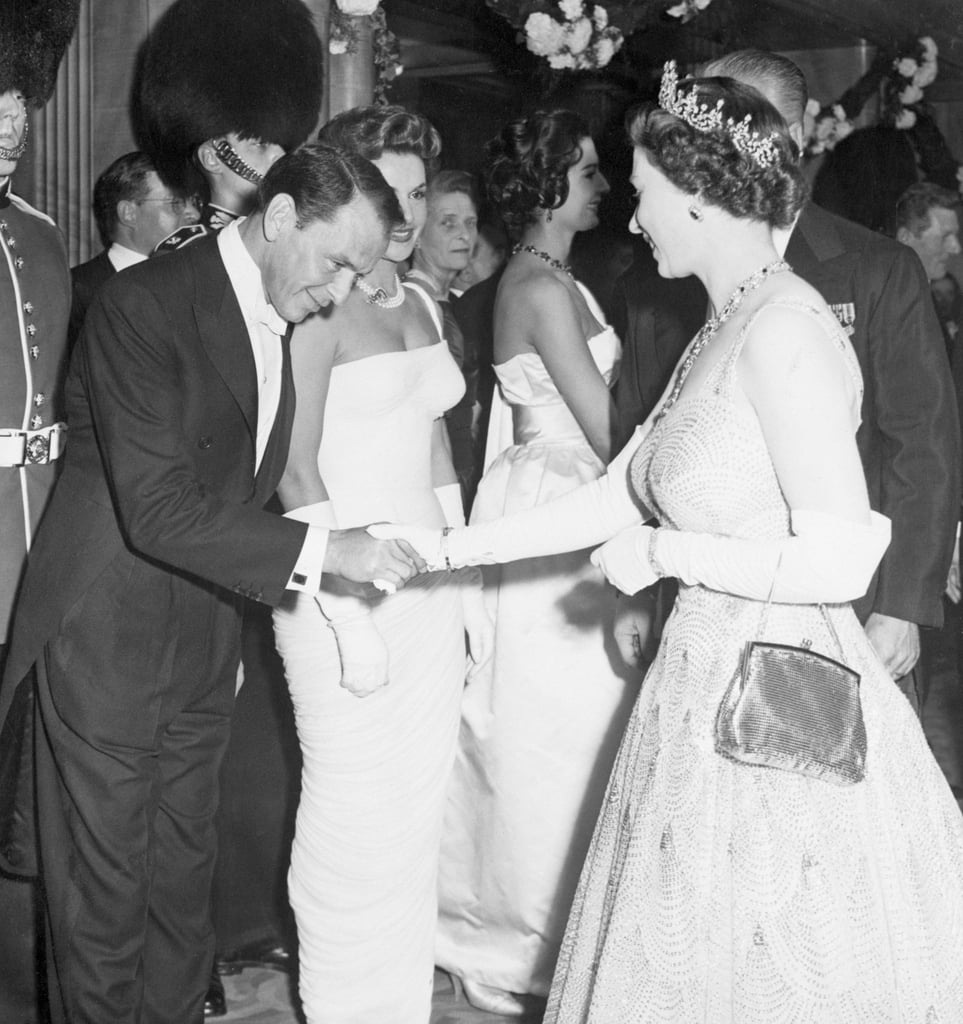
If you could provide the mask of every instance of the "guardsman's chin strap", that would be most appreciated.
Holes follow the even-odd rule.
[[[17,146],[11,149],[0,145],[0,160],[9,161],[15,161],[20,159],[26,151],[26,147],[29,128],[29,121],[25,119],[23,131],[20,142]]]
[[[264,176],[246,163],[226,139],[221,139],[212,140],[212,146],[216,154],[225,166],[242,178],[254,184],[259,184]]]

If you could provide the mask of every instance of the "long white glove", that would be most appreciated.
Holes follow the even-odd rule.
[[[314,598],[336,638],[341,662],[341,686],[360,697],[366,696],[388,683],[388,652],[384,641],[371,618],[369,603],[355,594],[346,591],[344,582],[334,575],[323,575],[321,588]],[[298,508],[286,513],[286,517],[336,530],[337,526],[332,503],[328,501]]]
[[[439,531],[403,525],[379,524],[368,527],[369,534],[381,539],[403,538],[414,546],[432,570],[457,568],[467,565],[492,564],[577,550],[599,544],[623,530],[642,521],[644,515],[633,499],[628,480],[629,465],[638,445],[634,437],[611,464],[604,476],[545,504],[491,521],[453,529],[444,537]]]
[[[889,519],[873,511],[863,524],[818,511],[794,510],[791,514],[792,537],[780,540],[753,540],[641,526],[623,532],[592,553],[592,560],[615,586],[625,593],[635,593],[664,576],[676,577],[686,584],[700,584],[710,589],[759,600],[770,598],[777,603],[843,603],[863,597],[890,539],[891,525]]]
[[[470,682],[492,656],[494,648],[494,626],[484,601],[481,570],[475,567],[465,567],[456,572],[456,583],[461,601],[465,631],[468,642],[468,651],[472,664],[467,673],[467,678]],[[447,525],[451,527],[464,527],[465,520],[460,483],[434,488]]]

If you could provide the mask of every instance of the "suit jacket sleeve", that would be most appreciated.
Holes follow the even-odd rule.
[[[941,332],[924,273],[914,254],[907,249],[894,257],[868,324],[868,370],[871,378],[865,385],[874,389],[879,445],[879,493],[870,497],[873,505],[892,520],[892,542],[880,566],[872,610],[921,625],[938,626],[942,623],[942,597],[959,514],[960,492],[960,429],[953,384]]]
[[[124,288],[100,288],[88,312],[79,371],[83,376],[99,451],[117,520],[128,544],[141,554],[269,604],[278,603],[303,545],[306,526],[263,511],[254,500],[254,441],[236,398],[207,358],[198,335],[186,328],[192,316],[189,300],[181,307],[129,277]],[[226,324],[223,329],[246,332],[239,314],[236,325]],[[238,347],[238,359],[248,356],[246,348]],[[178,310],[173,318],[166,306]]]

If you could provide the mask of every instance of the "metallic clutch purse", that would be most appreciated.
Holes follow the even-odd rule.
[[[852,785],[864,779],[867,741],[859,693],[860,675],[843,663],[801,647],[756,641],[746,643],[739,670],[727,689],[715,721],[715,748],[718,753],[736,762],[790,771],[838,785]],[[837,632],[823,604],[819,608],[840,653],[844,653]],[[772,595],[771,589],[758,631],[763,631]]]

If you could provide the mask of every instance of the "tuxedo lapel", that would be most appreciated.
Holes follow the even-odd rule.
[[[212,363],[237,402],[253,439],[257,434],[257,385],[256,372],[248,331],[219,253],[216,244],[205,246],[201,243],[195,243],[186,251],[201,250],[192,254],[198,257],[197,290],[193,308],[200,341]]]
[[[294,413],[295,395],[290,355],[290,340],[294,325],[290,325],[281,339],[282,355],[282,381],[277,412],[255,480],[255,499],[262,503],[269,499],[276,488],[286,462]]]

